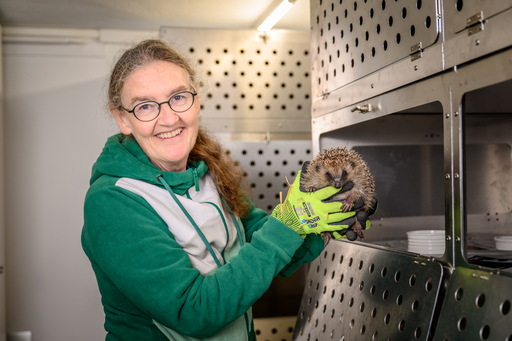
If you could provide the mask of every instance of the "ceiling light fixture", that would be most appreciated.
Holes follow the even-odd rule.
[[[288,12],[291,8],[296,0],[283,0],[276,8],[275,5],[271,7],[275,7],[274,9],[270,8],[271,9],[265,13],[271,12],[266,18],[258,27],[257,29],[264,32],[268,31]]]

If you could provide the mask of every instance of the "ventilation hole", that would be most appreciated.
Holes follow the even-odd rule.
[[[359,285],[359,289],[361,292],[364,288],[364,283],[362,280]]]
[[[388,46],[386,39],[383,44],[383,48],[385,52],[386,51]]]
[[[401,305],[403,301],[403,297],[404,296],[400,295],[396,298],[395,304],[396,302],[397,306],[401,306]]]
[[[433,283],[432,279],[430,279],[426,282],[425,287],[426,291],[429,292],[431,291],[433,287]]]
[[[482,292],[482,294],[478,295],[475,302],[477,307],[479,308],[483,307],[483,306],[485,303],[485,296]]]
[[[385,324],[389,324],[390,320],[390,314],[388,314],[390,313],[386,314],[384,318],[384,322]]]
[[[479,333],[481,340],[487,340],[489,338],[490,332],[490,327],[487,325],[486,325],[481,328]]]
[[[341,30],[340,35],[341,38],[345,37],[344,36],[344,32],[345,31]]]
[[[354,281],[352,276],[349,280],[349,286],[353,286],[352,285]]]
[[[461,317],[457,323],[457,327],[459,331],[461,331],[465,330],[465,329],[467,325],[467,321],[466,317]]]
[[[422,0],[417,0],[416,5],[417,9],[420,10],[422,6]]]
[[[427,29],[430,28],[431,24],[431,20],[430,16],[427,16],[425,21],[425,25]]]
[[[511,306],[511,305],[510,301],[507,300],[500,304],[500,309],[499,307],[500,312],[502,315],[506,315],[510,312]]]
[[[372,57],[374,57],[376,52],[376,51],[375,47],[372,47],[371,53]]]
[[[262,194],[260,194],[259,197],[260,200],[264,199],[264,195]]]
[[[412,312],[417,312],[417,311],[419,307],[419,301],[416,300],[412,303],[411,308]]]
[[[380,34],[380,24],[377,24],[376,29],[376,33],[379,34]]]
[[[207,53],[211,53],[211,49],[209,48],[207,48],[206,51]]]
[[[395,274],[394,278],[395,282],[398,282],[401,276],[400,270],[399,272],[398,270]]]
[[[363,18],[364,17],[360,16],[359,21],[360,26],[364,25],[363,24]]]
[[[350,52],[349,51],[349,46],[347,43],[345,49],[346,53]]]
[[[369,39],[369,33],[370,32],[366,31],[365,36],[365,40],[368,41]]]
[[[401,36],[400,33],[397,33],[396,38],[395,40],[397,44],[400,44],[401,40]]]
[[[392,27],[393,23],[393,18],[391,15],[388,20],[388,23],[389,27]]]
[[[355,47],[358,47],[358,38],[356,38],[355,41]]]
[[[462,10],[463,6],[463,0],[457,0],[455,4],[455,6],[456,10],[460,12]]]
[[[259,50],[260,49],[256,50],[256,54],[260,54],[262,52]]]
[[[215,60],[215,64],[219,65],[220,63],[220,61],[219,60]]]
[[[374,14],[374,12],[373,8],[371,8],[369,14],[370,18],[373,18]]]
[[[372,308],[371,314],[372,318],[375,318],[377,314],[377,310],[375,307],[373,310]]]
[[[216,105],[216,109],[219,110],[221,109],[221,106],[220,105]]]
[[[381,276],[384,278],[385,277],[387,272],[387,268],[385,267],[384,267],[381,272]]]
[[[413,274],[409,279],[409,284],[412,288],[415,285],[416,281],[416,275]]]
[[[387,300],[387,299],[389,295],[389,294],[388,290],[384,290],[383,295],[382,293],[382,297],[384,301]]]
[[[255,166],[256,162],[255,164],[255,161],[251,161],[250,164],[250,166]]]
[[[412,38],[415,34],[415,26],[413,25],[411,25],[410,31],[409,31]]]
[[[341,255],[339,263],[342,264],[343,260],[344,260],[344,256],[342,255]]]
[[[351,61],[351,67],[353,68],[355,66],[355,62],[353,58]]]
[[[460,301],[462,299],[463,295],[463,289],[464,288],[460,287],[455,291],[455,299],[456,301]]]
[[[374,295],[376,290],[376,286],[374,284],[370,289],[370,294],[373,296]]]
[[[364,54],[361,54],[361,62],[364,63]]]
[[[346,8],[344,12],[344,17],[347,18],[348,16],[348,11]]]
[[[287,165],[287,161],[285,160],[283,160],[283,165],[286,166]],[[285,185],[286,185],[286,184],[285,183]]]
[[[381,4],[381,9],[384,10],[385,10],[386,6],[386,2],[387,1],[383,0]]]

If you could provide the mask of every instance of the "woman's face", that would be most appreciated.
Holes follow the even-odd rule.
[[[159,116],[154,120],[147,122],[140,121],[131,113],[115,109],[111,111],[115,118],[122,133],[127,135],[132,134],[148,157],[151,162],[160,169],[165,171],[180,172],[185,171],[188,157],[196,141],[199,126],[198,119],[200,105],[197,95],[191,108],[184,112],[178,113],[171,110],[168,104],[162,104]],[[173,63],[162,61],[158,61],[139,68],[126,81],[121,93],[121,100],[123,107],[131,110],[139,103],[146,101],[154,101],[160,103],[168,100],[173,95],[182,91],[192,91],[187,72],[181,67]]]

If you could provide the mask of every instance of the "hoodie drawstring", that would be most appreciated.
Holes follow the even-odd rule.
[[[222,265],[216,256],[211,246],[206,238],[198,226],[190,215],[183,206],[172,190],[171,188],[165,180],[162,175],[158,175],[157,180],[161,182],[185,215],[196,231],[209,251],[218,267],[220,268]],[[194,170],[194,180],[196,180],[197,175]],[[198,183],[196,182],[196,187],[198,191]]]

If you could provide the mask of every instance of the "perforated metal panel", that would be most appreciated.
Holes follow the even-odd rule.
[[[323,254],[311,265],[294,334],[294,340],[427,340],[442,278],[443,270],[440,264],[421,258],[414,258],[409,255],[369,247],[361,243],[352,243],[345,241],[333,241],[327,247]]]
[[[477,340],[497,340],[512,341],[512,315],[511,311],[512,295],[512,278],[507,276],[499,275],[495,273],[464,268],[456,268],[450,280],[434,337],[434,341]]]
[[[313,91],[315,98],[324,93],[329,92],[378,70],[410,55],[412,46],[421,43],[423,48],[428,47],[438,40],[439,24],[438,18],[439,10],[438,1],[426,1],[360,0],[356,1],[330,0],[311,0],[312,47],[313,57],[312,65],[314,70]]]
[[[266,36],[255,30],[226,30],[162,28],[160,33],[164,38],[177,44],[184,49],[184,53],[193,61],[204,76],[199,90],[203,92],[200,119],[211,131],[219,132],[309,132],[311,128],[310,41],[309,32],[295,31],[272,31]]]
[[[252,191],[252,199],[255,206],[271,213],[274,207],[278,204],[280,199],[279,194],[282,191],[283,201],[286,196],[288,189],[286,178],[291,183],[293,182],[304,161],[312,160],[311,140],[294,140],[289,141],[250,142],[236,141],[225,142],[224,144],[233,159],[241,163],[244,169]]]

